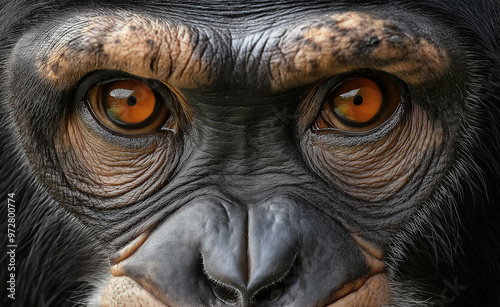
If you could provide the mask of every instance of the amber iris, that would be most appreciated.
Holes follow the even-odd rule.
[[[394,84],[388,80],[369,77],[355,77],[346,79],[335,85],[325,98],[323,107],[312,130],[320,131],[324,130],[357,131],[366,131],[374,128],[380,125],[388,119],[395,111],[401,100],[400,95]]]
[[[153,114],[156,103],[156,98],[154,93],[148,85],[138,80],[122,80],[110,83],[106,86],[102,94],[103,96],[103,106],[109,118],[116,123],[123,125],[134,125],[139,124],[145,121]]]
[[[367,78],[356,78],[347,81],[342,84],[334,91],[332,104],[331,106],[336,115],[342,120],[345,120],[347,123],[360,124],[368,122],[375,118],[379,113],[383,105],[383,97],[379,87],[375,82]]]
[[[87,96],[88,103],[100,122],[109,128],[118,132],[129,134],[138,134],[152,131],[159,128],[163,124],[170,115],[164,101],[148,84],[140,80],[134,79],[121,79],[97,84],[92,87]]]

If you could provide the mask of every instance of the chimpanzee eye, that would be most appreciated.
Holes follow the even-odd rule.
[[[102,124],[115,131],[126,134],[140,134],[154,131],[160,128],[170,116],[163,97],[143,81],[135,79],[120,79],[96,84],[91,88],[87,95],[87,102],[93,112]]]
[[[314,131],[336,130],[350,132],[368,131],[381,125],[394,113],[401,102],[401,94],[393,82],[387,79],[363,76],[345,79],[333,87],[331,91],[327,94],[321,110],[313,127]]]

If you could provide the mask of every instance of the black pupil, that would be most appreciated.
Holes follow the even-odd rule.
[[[360,95],[356,95],[354,98],[353,103],[357,106],[361,105],[363,102],[363,97]]]
[[[135,96],[129,96],[127,99],[127,104],[130,106],[134,106],[137,102],[137,100]]]

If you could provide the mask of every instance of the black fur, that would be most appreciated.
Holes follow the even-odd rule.
[[[459,33],[467,57],[464,61],[471,76],[463,93],[468,111],[462,115],[466,120],[459,132],[458,153],[453,167],[418,214],[404,225],[392,245],[387,261],[397,304],[402,306],[423,305],[425,300],[430,306],[500,306],[500,0],[439,0],[407,1],[390,1],[392,6],[403,6],[420,14],[433,18]],[[0,255],[0,306],[67,306],[82,304],[103,270],[105,261],[83,226],[59,207],[47,194],[44,187],[34,177],[18,140],[15,126],[11,122],[11,111],[5,102],[10,95],[4,86],[6,62],[17,39],[35,23],[51,19],[59,12],[83,5],[99,5],[91,1],[48,1],[0,0],[0,172],[1,176],[0,189],[0,245],[2,251]],[[9,299],[6,284],[8,279],[6,245],[7,193],[15,193],[16,209],[16,301]],[[101,6],[110,9],[124,5],[128,6],[157,5],[156,1],[137,1],[133,4],[124,4],[129,1],[106,1],[110,4]],[[291,4],[301,6],[302,1],[274,1],[277,8]],[[366,1],[351,1],[349,5],[354,5],[358,2],[368,7],[387,2],[375,0],[366,5]],[[241,17],[227,9],[217,13],[235,18]],[[177,4],[160,6],[164,10],[175,11]],[[198,1],[183,1],[194,10]],[[208,1],[204,6],[217,5],[220,1]],[[263,4],[267,1],[252,1]]]

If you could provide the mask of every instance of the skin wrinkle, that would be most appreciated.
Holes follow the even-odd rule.
[[[75,83],[88,72],[104,68],[120,70],[148,78],[158,79],[173,86],[184,88],[204,87],[208,86],[212,77],[208,75],[207,64],[203,58],[211,55],[199,54],[193,44],[199,41],[199,33],[195,33],[186,26],[174,25],[132,14],[123,13],[114,15],[77,17],[67,22],[75,24],[75,28],[68,34],[72,39],[72,45],[61,38],[49,38],[53,43],[49,49],[43,48],[37,55],[40,74],[54,85],[63,88]],[[209,48],[210,41],[206,39],[202,48]],[[191,41],[195,35],[195,42]],[[152,71],[150,65],[154,63]]]
[[[409,141],[413,143],[408,144],[404,141],[408,139],[407,133],[403,132],[404,136],[404,139],[394,138],[383,146],[378,147],[382,150],[371,155],[379,158],[375,159],[369,159],[364,163],[358,165],[354,164],[352,165],[353,169],[349,169],[349,164],[342,165],[347,172],[351,171],[354,175],[353,178],[362,179],[368,177],[380,178],[381,177],[388,177],[389,174],[395,174],[394,177],[403,172],[400,168],[411,164],[408,160],[410,156],[403,155],[401,162],[395,166],[391,164],[392,160],[388,157],[398,157],[407,150],[412,148],[416,145],[414,138]],[[377,187],[377,182],[381,185],[385,185],[385,181],[380,181],[374,180],[372,185],[371,181],[368,186]],[[366,174],[366,168],[372,165],[372,170]],[[353,155],[353,160],[357,160],[363,158]],[[390,147],[390,151],[384,152],[387,148],[386,146]],[[359,177],[355,175],[359,173]],[[342,161],[346,160],[339,160]]]
[[[59,156],[66,174],[67,180],[76,188],[82,192],[107,198],[127,195],[131,196],[126,203],[132,203],[147,196],[167,179],[171,162],[168,158],[172,155],[172,146],[163,143],[169,142],[168,137],[159,143],[154,142],[145,147],[140,147],[133,149],[110,144],[90,131],[81,120],[70,120],[67,125],[66,133],[62,134],[57,150],[58,153],[64,153]]]
[[[409,33],[405,33],[395,24],[389,21],[376,19],[364,13],[350,12],[331,16],[327,19],[305,27],[301,26],[289,31],[279,43],[277,49],[281,52],[274,52],[271,62],[272,86],[273,90],[280,91],[290,87],[304,85],[320,79],[359,68],[373,68],[383,70],[409,82],[416,84],[425,82],[444,72],[449,65],[449,61],[445,51],[431,44],[423,38],[419,38],[418,43]],[[393,36],[401,37],[401,42],[390,41]],[[369,39],[377,37],[377,43],[370,45]]]
[[[426,155],[440,146],[442,132],[439,128],[435,127],[425,115],[424,111],[418,107],[414,108],[410,119],[396,127],[394,132],[382,139],[368,146],[352,146],[348,147],[338,146],[333,147],[323,143],[320,139],[313,141],[314,146],[309,146],[308,151],[316,168],[343,191],[353,197],[370,202],[377,202],[389,198],[403,188],[408,181],[421,165]]]

